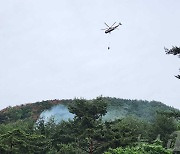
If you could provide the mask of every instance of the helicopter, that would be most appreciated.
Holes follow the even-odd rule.
[[[101,30],[105,30],[106,35],[107,33],[110,33],[111,31],[115,30],[116,28],[123,24],[120,23],[117,25],[115,27],[114,25],[117,23],[115,22],[112,26],[110,26],[107,23],[104,24],[109,28],[101,29]],[[114,26],[114,27],[113,26]]]

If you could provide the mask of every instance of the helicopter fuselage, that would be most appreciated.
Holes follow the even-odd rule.
[[[117,28],[119,25],[113,27],[109,27],[105,32],[106,34],[109,33]]]

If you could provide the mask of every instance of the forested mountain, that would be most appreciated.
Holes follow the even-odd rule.
[[[96,99],[88,100],[84,99],[64,100],[52,100],[12,107],[8,107],[0,112],[0,153],[5,154],[25,154],[23,153],[32,154],[112,154],[151,154],[158,153],[163,154],[171,154],[176,151],[179,151],[177,143],[177,133],[180,129],[179,120],[180,115],[179,110],[167,106],[159,102],[152,101],[152,102],[137,100],[129,100],[105,97],[97,97]],[[74,116],[71,120],[61,121],[57,124],[53,118],[46,122],[40,116],[43,112],[52,110],[59,105],[63,105],[69,113],[73,114]]]
[[[112,120],[117,119],[128,116],[134,116],[143,120],[152,121],[157,111],[168,111],[177,110],[172,107],[166,105],[160,102],[155,101],[151,101],[139,100],[121,99],[115,98],[109,98],[107,97],[103,99],[105,99],[108,105],[107,110],[108,111],[104,118],[107,120]]]
[[[107,103],[107,112],[103,119],[109,121],[122,118],[128,116],[134,116],[139,118],[143,120],[152,121],[157,111],[166,111],[177,110],[164,104],[160,102],[154,101],[148,102],[150,101],[138,100],[123,99],[107,97],[103,97],[104,101],[108,102]],[[43,111],[51,110],[51,108],[60,104],[64,105],[64,106],[68,107],[68,105],[72,103],[73,100],[69,99],[65,100],[50,100],[39,102],[34,103],[30,103],[18,106],[12,107],[8,107],[0,111],[0,123],[5,123],[14,122],[21,119],[21,120],[29,118],[35,121],[37,120]]]
[[[56,105],[61,104],[67,104],[67,102],[72,102],[72,100],[48,100],[46,101],[39,102],[33,103],[23,104],[18,106],[12,107],[10,106],[0,111],[0,123],[5,123],[14,122],[21,119],[22,120],[31,118],[29,119],[31,119],[35,121],[38,119],[40,114],[45,110],[47,110]]]

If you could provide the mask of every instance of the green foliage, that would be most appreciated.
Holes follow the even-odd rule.
[[[107,105],[105,108],[105,110],[100,107],[102,106],[100,106],[96,108],[95,106],[90,109],[90,108],[87,109],[88,113],[93,114],[93,112],[96,112],[96,110],[102,109],[102,112],[107,111],[107,113],[103,113],[103,117],[102,117],[104,121],[109,121],[126,117],[127,116],[134,116],[139,118],[143,120],[149,121],[151,122],[154,118],[155,113],[160,110],[161,111],[169,111],[174,109],[159,102],[152,101],[150,102],[141,100],[137,100],[121,99],[107,97],[103,97],[103,101],[107,103]],[[6,108],[0,111],[0,124],[4,123],[8,123],[15,122],[19,120],[31,119],[35,121],[39,118],[40,114],[45,110],[49,109],[55,105],[59,104],[63,104],[67,106],[74,104],[73,102],[78,101],[79,103],[79,108],[82,107],[81,110],[86,110],[86,108],[83,108],[83,101],[96,104],[95,101],[100,101],[96,99],[88,101],[84,99],[76,99],[74,100],[52,100],[33,103],[19,106],[11,107]],[[104,105],[102,104],[104,103],[100,104],[98,105]],[[81,114],[80,112],[77,114]]]
[[[60,150],[56,153],[61,154],[84,154],[86,153],[77,147],[75,146],[77,145],[69,144],[60,144],[58,145]]]
[[[14,129],[14,130],[7,132],[7,133],[0,136],[0,149],[4,151],[4,153],[39,153],[43,153],[47,151],[48,147],[48,143],[45,139],[44,136],[40,136],[32,134],[32,135],[27,134],[24,132],[18,129]]]
[[[9,117],[13,115],[16,116],[13,121],[12,119],[7,123],[0,124],[0,153],[5,154],[27,153],[28,154],[36,153],[43,154],[88,154],[98,154],[106,152],[106,154],[120,154],[118,153],[127,154],[170,154],[171,152],[163,147],[166,143],[171,134],[176,128],[177,124],[175,120],[166,114],[159,114],[152,122],[152,119],[147,121],[146,116],[144,121],[141,115],[145,110],[147,114],[154,113],[158,109],[167,110],[172,109],[160,103],[155,102],[133,101],[129,100],[113,99],[99,97],[92,100],[76,99],[69,104],[69,111],[75,115],[74,120],[62,121],[59,124],[55,123],[53,118],[49,121],[45,123],[44,119],[39,119],[36,123],[32,118],[28,118],[20,110],[9,108],[10,112],[4,111],[5,118]],[[103,117],[107,114],[107,110],[111,111],[116,110],[123,111],[124,116],[119,119],[118,111],[113,113],[118,115],[116,120],[112,119],[104,122]],[[36,103],[37,110],[33,109],[32,113],[36,113],[45,107],[40,103]],[[170,147],[177,145],[173,137],[172,144]],[[17,117],[26,117],[25,119],[15,120]],[[160,134],[160,138],[156,137]],[[151,144],[155,138],[155,142]],[[50,106],[45,103],[47,105],[45,108]],[[142,111],[141,110],[142,105]]]
[[[121,119],[128,116],[131,116],[139,118],[145,121],[152,122],[154,119],[157,111],[169,111],[174,110],[174,108],[166,106],[166,105],[160,102],[152,101],[151,102],[140,100],[133,100],[123,99],[111,98],[107,97],[103,99],[107,102],[107,113],[103,118],[104,121],[111,121],[117,119]]]
[[[180,119],[180,111],[178,110],[174,110],[176,109],[169,111],[163,111],[157,112],[157,113],[165,116],[169,118],[174,118],[178,120]]]
[[[164,48],[167,55],[168,54],[178,55],[180,59],[180,47],[174,46],[170,49]],[[176,77],[176,78],[180,79],[180,75],[178,75],[174,77]]]
[[[170,138],[170,135],[175,131],[177,130],[177,124],[175,120],[171,117],[165,116],[167,115],[158,114],[157,113],[156,118],[153,123],[152,125],[151,134],[151,140],[154,140],[159,134],[162,141],[163,141],[163,142],[165,146]]]
[[[5,123],[11,122],[15,122],[15,121],[24,119],[29,118],[32,114],[31,110],[29,110],[31,109],[26,107],[22,108],[18,108],[8,107],[6,112],[3,114],[4,113],[0,113],[1,120],[0,123],[6,122]]]
[[[149,135],[150,126],[148,123],[144,122],[141,120],[131,117],[128,117],[120,120],[117,120],[108,124],[108,122],[104,123],[107,125],[109,125],[105,127],[109,129],[108,130],[107,132],[109,136],[108,139],[109,146],[113,148],[120,146],[124,147],[128,145],[133,145],[137,143],[139,135],[143,136],[141,137],[147,139]]]
[[[167,54],[180,55],[180,47],[174,46],[170,49],[164,48],[166,53]]]
[[[104,138],[100,132],[101,132],[103,128],[102,117],[102,116],[106,114],[107,104],[103,99],[102,97],[99,97],[91,101],[89,101],[82,99],[75,99],[75,101],[69,107],[69,111],[74,114],[75,114],[74,121],[75,129],[73,127],[73,130],[76,130],[76,142],[78,147],[87,152],[92,153],[97,152],[101,145],[102,145],[103,139]]]
[[[160,145],[152,144],[142,144],[142,145],[134,147],[127,147],[125,148],[119,147],[115,149],[111,149],[111,148],[106,152],[103,154],[172,154],[172,151],[164,148]]]
[[[45,101],[33,103],[19,106],[12,107],[8,107],[0,111],[0,124],[4,123],[8,123],[17,121],[18,120],[33,119],[35,122],[38,119],[40,114],[45,110],[49,109],[53,106],[61,103],[61,101],[57,100],[48,101]],[[62,101],[62,103],[66,102],[67,103],[71,101],[69,100],[65,101]]]
[[[2,123],[4,124],[0,124],[0,134],[4,134],[8,132],[9,131],[13,130],[14,128],[19,129],[27,133],[31,134],[33,133],[34,125],[34,121],[30,119],[25,119],[27,120],[19,120],[15,122],[6,124]]]
[[[102,97],[98,97],[98,98],[91,101],[88,101],[84,99],[75,99],[73,103],[69,105],[69,111],[74,114],[75,114],[75,119],[89,118],[93,120],[94,121],[100,118],[104,115],[106,114],[107,110],[107,105],[105,101],[104,101]]]
[[[50,139],[51,137],[52,146],[58,151],[60,150],[60,146],[58,145],[62,144],[64,145],[74,143],[76,139],[78,133],[78,129],[76,129],[76,124],[75,126],[73,121],[66,122],[64,121],[62,122],[61,123],[56,125],[56,128],[52,129]]]

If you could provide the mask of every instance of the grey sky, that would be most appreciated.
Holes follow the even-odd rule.
[[[180,22],[179,18],[180,14],[180,0],[153,0],[149,1],[139,0],[75,0],[8,0],[0,0],[0,109],[8,106],[50,99],[67,99],[77,97],[94,98],[100,95],[114,97],[131,99],[156,100],[172,106],[180,108],[180,81],[173,76],[179,74],[180,61],[177,57],[165,55],[164,46],[170,48],[174,45],[180,46],[179,42],[180,30]],[[122,23],[122,27],[108,35],[99,29],[105,28],[104,21],[111,25],[116,21]],[[111,49],[107,50],[109,44]]]

